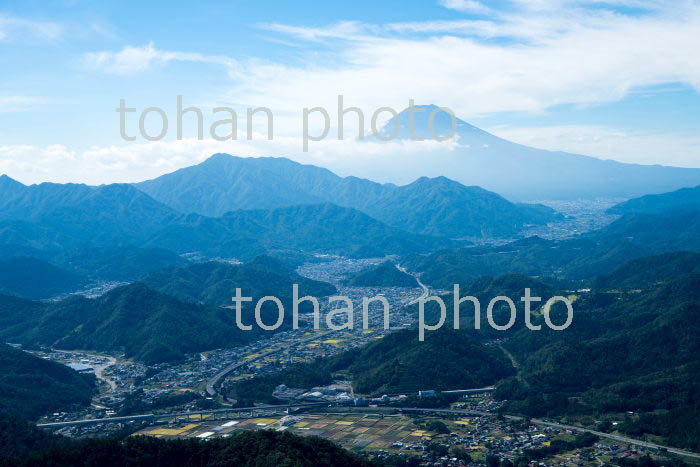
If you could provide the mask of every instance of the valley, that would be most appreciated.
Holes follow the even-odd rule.
[[[136,433],[161,438],[217,439],[262,430],[318,435],[375,460],[429,461],[467,453],[476,464],[494,456],[514,463],[543,458],[594,466],[620,455],[634,459],[696,449],[696,341],[688,334],[696,325],[699,225],[696,211],[670,208],[658,213],[653,201],[619,203],[613,199],[548,202],[522,205],[446,179],[423,179],[399,188],[346,179],[287,161],[260,160],[250,165],[267,178],[282,166],[302,177],[326,177],[325,188],[335,187],[334,201],[359,208],[330,204],[282,205],[268,209],[235,209],[239,200],[222,191],[211,200],[218,209],[234,209],[218,217],[179,212],[131,186],[98,187],[11,187],[21,194],[13,202],[22,207],[26,196],[56,196],[77,223],[94,223],[99,239],[81,247],[80,230],[54,220],[52,208],[17,214],[9,224],[11,243],[0,248],[0,337],[30,355],[70,369],[91,388],[89,402],[40,405],[32,414],[40,426],[74,440]],[[452,329],[452,285],[486,305],[495,297],[512,297],[516,309],[514,326],[505,331],[475,325],[470,302],[459,315],[459,330]],[[562,296],[574,305],[571,327],[559,332],[547,328],[540,301],[535,303],[531,318],[540,331],[531,331],[523,321],[522,294],[527,287],[534,297]],[[252,162],[218,154],[202,165],[158,181],[153,187],[211,178],[211,165],[221,172],[241,170]],[[120,210],[123,203],[143,207],[143,228],[103,210],[104,196]],[[320,303],[318,330],[311,303],[300,303],[298,330],[292,324],[293,284]],[[278,312],[274,304],[258,300],[273,295],[287,311],[274,332],[255,325],[254,314],[270,324]],[[242,322],[253,323],[252,330],[241,330],[232,299],[237,288],[252,299],[240,308]],[[354,305],[352,328],[336,330],[347,318],[335,296],[347,297]],[[450,217],[444,209],[466,205],[492,214]],[[362,300],[378,296],[389,304],[388,328],[381,300],[371,301],[365,329]],[[448,304],[444,328],[428,328],[442,316],[433,295]],[[382,198],[390,206],[419,204],[415,213],[397,208],[381,214]],[[34,396],[24,391],[7,400],[8,407],[18,406]],[[695,191],[660,197],[664,206],[674,206],[674,197],[693,198]],[[493,309],[495,323],[508,321],[507,308]],[[437,213],[422,227],[416,220],[427,210]],[[672,398],[664,392],[670,384],[685,387]],[[555,305],[553,322],[563,322],[562,308]],[[361,189],[374,194],[348,195]],[[424,322],[417,310],[424,303]],[[21,266],[25,276],[12,275]]]

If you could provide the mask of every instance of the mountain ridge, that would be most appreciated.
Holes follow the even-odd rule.
[[[466,186],[442,176],[433,178],[421,177],[407,185],[382,184],[356,177],[341,177],[326,169],[281,158],[246,158],[216,153],[204,162],[134,185],[163,203],[182,212],[193,212],[209,216],[224,216],[227,212],[245,209],[264,209],[276,203],[278,208],[309,204],[328,203],[359,210],[389,225],[417,234],[454,238],[509,235],[515,234],[528,224],[541,224],[558,218],[554,211],[541,205],[534,206],[514,204],[497,194],[476,186]],[[201,198],[194,202],[190,202],[193,195],[205,192],[210,202],[205,204]],[[292,193],[288,196],[280,198],[278,192]],[[231,186],[242,188],[232,192]],[[271,186],[272,196],[267,195]]]

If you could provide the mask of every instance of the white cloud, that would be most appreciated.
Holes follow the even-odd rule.
[[[555,11],[567,8],[583,8],[606,9],[613,7],[629,7],[649,11],[661,9],[668,6],[668,3],[663,0],[512,0],[524,10],[541,11]],[[688,1],[681,0],[678,5],[681,9],[684,4],[692,3],[692,0]]]
[[[700,6],[685,2],[658,14],[624,15],[606,10],[562,10],[555,13],[502,14],[497,20],[400,23],[380,26],[354,24],[339,35],[336,25],[308,30],[296,27],[293,35],[318,40],[326,37],[333,48],[332,63],[313,49],[302,65],[274,63],[244,64],[227,99],[252,105],[268,105],[276,111],[298,112],[301,108],[322,105],[333,110],[337,94],[344,94],[347,105],[357,105],[370,112],[381,105],[402,109],[411,97],[419,103],[435,103],[448,106],[466,118],[489,113],[520,111],[538,112],[560,104],[590,105],[620,100],[633,89],[673,82],[687,83],[700,90],[700,50],[696,46],[700,23]],[[415,37],[412,33],[430,34]],[[341,36],[344,40],[332,42]]]
[[[468,13],[482,13],[491,12],[490,8],[479,2],[475,0],[441,0],[440,4],[446,8]]]
[[[37,39],[50,41],[60,38],[64,32],[64,27],[57,23],[31,20],[0,14],[0,41],[13,40]]]
[[[357,40],[362,37],[368,38],[366,34],[372,30],[378,32],[380,29],[369,25],[354,21],[342,21],[328,26],[315,28],[311,27],[295,26],[276,23],[261,24],[260,27],[267,30],[281,33],[293,36],[299,39],[316,42],[326,39],[348,39]]]
[[[36,146],[32,145],[12,145],[0,146],[0,172],[27,184],[47,181],[98,184],[118,182],[136,182],[155,177],[202,161],[215,153],[222,152],[245,157],[284,156],[297,161],[327,167],[343,175],[357,175],[353,169],[359,163],[370,167],[377,158],[385,158],[416,155],[430,157],[430,153],[449,151],[456,146],[457,142],[417,141],[394,141],[386,143],[364,141],[328,139],[312,143],[309,152],[303,152],[301,137],[277,137],[272,141],[267,141],[264,135],[254,133],[252,141],[245,140],[220,142],[209,139],[204,140],[190,139],[105,146],[95,146],[79,151],[63,145]]]
[[[0,96],[0,113],[18,112],[30,110],[32,108],[36,106],[47,102],[47,100],[41,97],[25,96]]]
[[[241,155],[281,155],[331,168],[343,174],[352,174],[355,166],[368,165],[374,157],[425,152],[428,158],[435,142],[378,144],[328,140],[313,144],[310,154],[301,153],[301,108],[326,106],[335,128],[337,95],[344,94],[346,107],[355,105],[365,110],[366,124],[375,108],[389,106],[401,111],[412,97],[416,102],[446,105],[463,118],[501,112],[539,112],[560,104],[592,105],[619,100],[636,88],[681,81],[700,89],[700,50],[696,47],[700,26],[699,2],[682,0],[669,8],[653,0],[610,0],[605,3],[646,9],[646,14],[631,16],[600,8],[601,2],[581,0],[523,0],[517,13],[489,10],[488,18],[394,23],[378,25],[344,21],[320,28],[266,23],[265,30],[290,39],[299,50],[291,61],[283,63],[259,60],[237,61],[231,58],[186,52],[161,50],[150,44],[88,54],[85,63],[95,70],[121,75],[136,74],[174,61],[221,65],[233,80],[229,93],[210,97],[213,104],[231,102],[244,107],[268,106],[275,112],[275,141],[244,141],[225,143],[195,140],[95,147],[80,152],[63,146],[0,146],[0,170],[27,182],[48,180],[99,183],[140,180],[198,162],[217,151]],[[692,135],[666,135],[623,132],[603,126],[532,128],[497,128],[496,134],[530,145],[634,162],[698,166],[698,139]],[[479,8],[475,2],[444,2],[447,7]]]
[[[217,56],[175,51],[165,51],[157,49],[152,42],[144,46],[127,46],[118,52],[104,51],[85,54],[85,62],[88,67],[96,70],[119,75],[127,75],[141,73],[154,66],[174,61],[203,63],[220,65],[231,68],[236,67],[236,61],[229,57]]]

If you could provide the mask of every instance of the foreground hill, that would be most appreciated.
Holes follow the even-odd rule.
[[[96,299],[74,297],[55,303],[44,303],[25,301],[10,297],[0,297],[0,339],[30,346],[50,346],[61,349],[85,349],[101,351],[123,351],[127,356],[149,363],[182,359],[185,354],[246,343],[257,337],[256,328],[248,332],[239,330],[235,323],[233,313],[225,309],[185,303],[149,288],[142,284],[138,283],[115,289]]]
[[[346,281],[348,285],[360,287],[417,287],[416,279],[412,276],[398,269],[391,261],[386,261],[378,265],[370,267],[360,271],[350,276]]]
[[[88,405],[91,399],[94,387],[94,379],[79,374],[75,371],[63,365],[42,359],[4,344],[0,343],[0,413],[13,413],[29,419],[35,419],[49,412],[59,410],[67,410],[75,406]]]
[[[10,439],[0,445],[0,457],[6,457],[4,465],[11,467],[49,465],[57,467],[82,465],[91,467],[118,465],[124,467],[168,466],[173,467],[206,466],[239,466],[243,467],[278,466],[312,467],[321,465],[331,467],[361,467],[374,465],[329,441],[316,437],[303,437],[265,430],[240,432],[229,437],[206,440],[193,439],[166,440],[142,436],[104,440],[88,439],[76,441],[60,437],[43,434],[37,428],[24,425],[14,420],[0,420],[0,433],[6,433],[8,428],[22,435],[22,440]],[[12,453],[18,453],[21,457],[10,458]]]
[[[361,211],[387,224],[412,233],[455,238],[470,236],[507,236],[516,233],[529,224],[542,224],[557,218],[554,211],[541,205],[522,205],[512,203],[494,193],[475,186],[465,186],[444,177],[432,178],[422,177],[406,186],[384,185],[354,177],[340,177],[325,169],[309,165],[304,165],[282,158],[243,158],[222,154],[216,154],[204,162],[136,185],[140,189],[172,208],[187,213],[191,212],[209,216],[220,216],[235,210],[266,209],[327,202]]]
[[[198,263],[182,267],[173,267],[157,271],[143,278],[142,282],[151,288],[188,302],[230,306],[237,287],[241,288],[244,295],[254,297],[255,300],[265,296],[276,296],[291,310],[292,290],[294,284],[298,284],[300,296],[308,295],[322,297],[335,294],[338,290],[330,284],[308,279],[300,276],[281,262],[263,255],[241,265],[235,265],[219,262]]]
[[[609,209],[609,212],[615,214],[630,214],[634,213],[647,214],[661,214],[673,211],[696,211],[700,210],[700,186],[689,188],[683,188],[679,190],[667,193],[647,195],[632,199],[616,205]]]

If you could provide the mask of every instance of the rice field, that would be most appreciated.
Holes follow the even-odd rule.
[[[203,420],[198,424],[188,424],[181,427],[154,427],[147,428],[138,433],[142,435],[183,438],[196,437],[207,439],[225,436],[243,430],[258,430],[262,429],[287,431],[304,436],[319,436],[333,441],[349,449],[356,450],[390,450],[399,449],[394,443],[400,443],[404,446],[417,445],[423,441],[432,439],[435,434],[420,428],[411,418],[400,415],[352,414],[304,414],[290,417],[273,416],[261,418],[245,418],[233,420]],[[466,431],[469,427],[469,420],[450,421],[451,428],[460,431]]]

